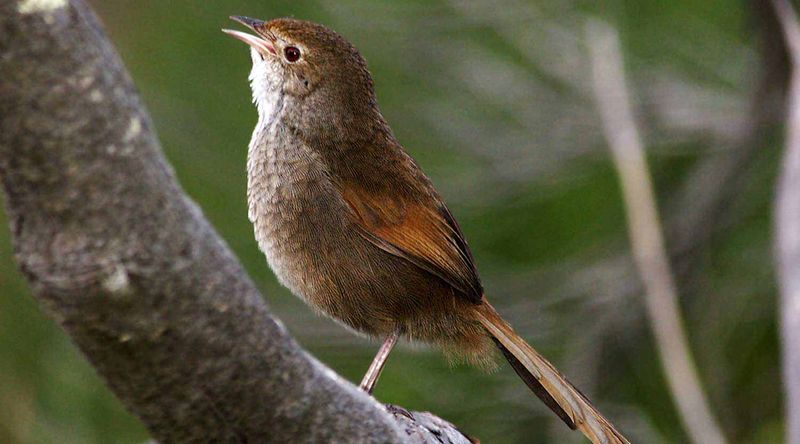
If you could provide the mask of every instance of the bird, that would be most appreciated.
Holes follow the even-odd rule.
[[[485,368],[491,368],[498,350],[528,387],[570,428],[579,430],[594,443],[625,443],[629,442],[572,383],[513,330],[488,301],[461,228],[428,177],[399,143],[378,107],[373,80],[364,58],[348,40],[322,24],[290,18],[278,18],[267,21],[241,16],[230,17],[250,31],[222,30],[249,45],[252,67],[248,78],[259,117],[247,151],[247,206],[257,242],[279,282],[313,308],[353,330],[384,341],[359,386],[371,395],[388,357],[400,337],[437,346],[448,356]]]

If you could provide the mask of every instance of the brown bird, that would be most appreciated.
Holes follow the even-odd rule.
[[[249,218],[254,225],[255,236],[280,282],[314,308],[362,334],[385,339],[360,386],[370,394],[388,356],[399,337],[435,344],[450,355],[483,367],[489,366],[497,348],[529,388],[572,429],[579,429],[594,443],[624,443],[628,442],[558,370],[517,335],[488,302],[461,229],[425,174],[401,147],[378,108],[371,77],[364,59],[348,41],[323,25],[292,19],[258,20],[239,16],[231,18],[250,28],[255,34],[223,30],[250,45],[253,66],[250,79],[259,118],[249,146],[247,161]]]

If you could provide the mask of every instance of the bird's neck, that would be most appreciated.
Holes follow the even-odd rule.
[[[327,172],[337,175],[346,173],[354,164],[369,162],[371,157],[376,157],[376,161],[381,161],[391,147],[398,146],[388,125],[379,110],[373,96],[368,100],[359,101],[358,107],[351,103],[349,108],[340,108],[345,100],[333,100],[321,94],[315,97],[297,98],[278,89],[260,89],[253,85],[254,100],[257,106],[259,118],[251,140],[248,152],[248,189],[253,193],[274,192],[276,187],[287,186],[302,178],[293,177],[301,173],[315,175]]]

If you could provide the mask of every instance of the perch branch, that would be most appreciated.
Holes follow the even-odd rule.
[[[431,415],[387,409],[305,353],[274,318],[236,259],[203,217],[199,208],[183,194],[160,150],[151,123],[129,77],[91,10],[80,0],[9,0],[0,2],[0,173],[17,261],[42,308],[61,325],[123,404],[145,424],[154,438],[161,442],[469,442],[451,425]]]

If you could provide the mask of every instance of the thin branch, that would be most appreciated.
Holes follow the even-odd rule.
[[[398,409],[387,409],[308,355],[292,340],[270,311],[234,256],[180,188],[162,154],[149,119],[129,77],[91,10],[81,0],[13,0],[0,2],[0,176],[17,260],[42,308],[59,323],[130,412],[139,417],[159,442],[364,442],[465,443],[469,440],[451,425],[428,414],[404,414]]]
[[[711,411],[700,382],[683,327],[676,290],[662,236],[661,227],[641,139],[634,121],[624,77],[622,58],[616,31],[605,23],[593,21],[586,26],[591,58],[594,92],[604,129],[620,179],[627,212],[630,239],[636,263],[645,288],[645,303],[669,386],[682,420],[690,437],[695,443],[720,444],[726,441]]]
[[[781,295],[780,308],[780,326],[783,354],[783,379],[786,390],[786,442],[800,442],[800,25],[793,7],[787,0],[774,0],[773,4],[779,19],[786,44],[789,49],[792,71],[787,105],[788,109],[785,140],[785,150],[778,185],[775,206],[775,243],[778,281]]]

